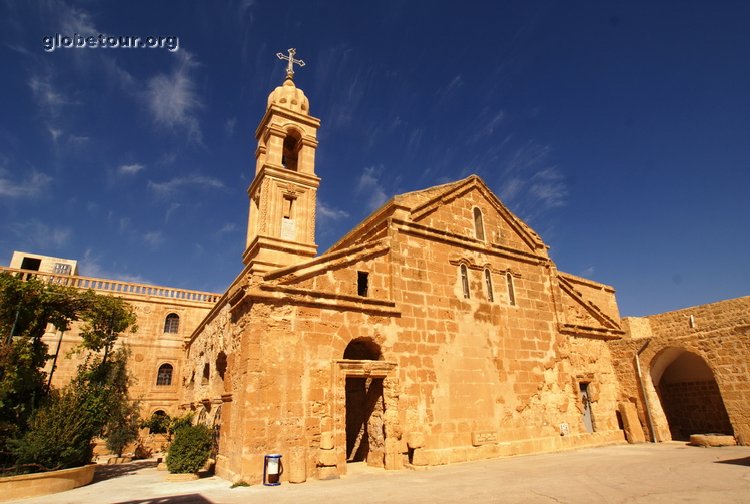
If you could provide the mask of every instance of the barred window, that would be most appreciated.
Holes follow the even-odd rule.
[[[165,320],[164,329],[164,333],[169,333],[176,334],[179,329],[179,322],[180,320],[178,315],[174,313],[170,313]]]
[[[158,370],[156,385],[161,386],[169,386],[172,382],[173,366],[169,364],[162,364]]]

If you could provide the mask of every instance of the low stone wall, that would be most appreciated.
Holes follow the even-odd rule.
[[[511,441],[461,448],[433,449],[416,449],[413,456],[412,465],[417,466],[430,466],[510,456],[553,452],[626,443],[623,431],[619,430],[600,432]]]
[[[62,492],[87,485],[93,480],[96,464],[92,464],[82,467],[39,473],[0,478],[0,502],[15,501],[19,499]]]

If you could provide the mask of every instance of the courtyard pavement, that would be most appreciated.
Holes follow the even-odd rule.
[[[548,454],[521,456],[442,466],[419,470],[384,471],[356,464],[349,466],[351,473],[337,480],[325,481],[310,480],[303,484],[283,484],[277,487],[251,486],[231,489],[229,483],[215,476],[188,482],[167,482],[165,471],[157,471],[153,460],[98,468],[94,484],[59,494],[21,500],[23,504],[55,504],[120,503],[141,504],[274,503],[402,503],[575,503],[750,503],[750,447],[699,448],[676,442],[658,444],[622,445]]]

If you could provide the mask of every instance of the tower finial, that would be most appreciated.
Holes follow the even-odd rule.
[[[277,57],[282,60],[288,60],[286,71],[287,78],[293,79],[294,71],[293,65],[296,64],[301,67],[305,66],[305,62],[301,60],[295,59],[294,56],[296,53],[296,48],[289,48],[288,51],[289,55],[287,56],[282,53],[281,52],[277,53]]]

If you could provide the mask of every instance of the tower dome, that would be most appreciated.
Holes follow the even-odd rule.
[[[305,115],[309,115],[309,102],[303,91],[295,86],[291,77],[287,77],[282,85],[276,88],[269,94],[267,105],[268,109],[273,104],[293,111]]]

